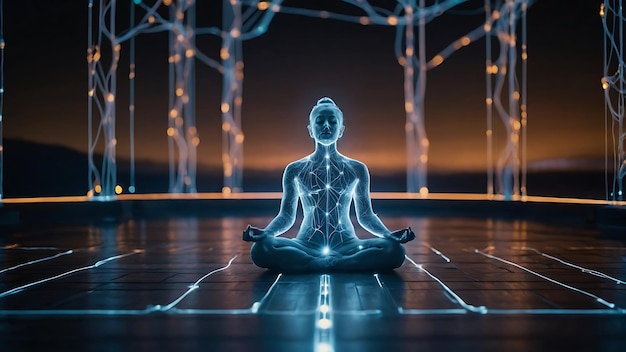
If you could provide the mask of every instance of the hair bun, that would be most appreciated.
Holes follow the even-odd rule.
[[[316,105],[327,104],[329,104],[336,105],[334,101],[330,98],[328,97],[323,97],[318,100]]]

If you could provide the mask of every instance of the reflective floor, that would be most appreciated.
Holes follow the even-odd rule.
[[[525,221],[439,217],[381,217],[390,228],[413,227],[418,238],[406,245],[407,257],[403,266],[394,272],[376,274],[284,275],[269,273],[252,265],[249,255],[250,244],[240,240],[242,231],[248,223],[263,227],[271,218],[180,218],[86,225],[22,226],[2,230],[0,257],[0,344],[3,350],[72,350],[115,351],[125,350],[282,351],[425,351],[534,351],[539,350],[622,351],[626,343],[626,239],[604,236],[596,230],[552,226]]]

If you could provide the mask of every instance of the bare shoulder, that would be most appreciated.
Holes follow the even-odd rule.
[[[345,157],[345,162],[349,167],[357,176],[358,177],[362,177],[366,175],[370,175],[367,167],[363,162],[353,159]]]
[[[308,162],[309,159],[305,157],[305,158],[300,159],[292,162],[287,165],[285,169],[284,174],[286,177],[294,177],[298,175],[306,166]]]

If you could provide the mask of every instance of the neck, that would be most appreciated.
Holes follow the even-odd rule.
[[[313,155],[315,157],[319,157],[324,158],[327,154],[330,156],[336,155],[338,154],[337,147],[336,143],[335,143],[328,145],[324,145],[320,143],[316,143],[316,147],[314,152]]]

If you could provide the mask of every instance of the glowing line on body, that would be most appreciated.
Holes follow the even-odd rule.
[[[199,288],[199,283],[208,277],[218,272],[224,271],[230,267],[232,263],[237,257],[237,255],[231,258],[227,264],[227,265],[214,270],[206,274],[199,279],[193,284],[189,288],[189,289],[178,298],[166,306],[162,306],[158,305],[154,306],[155,310],[162,311],[167,311],[173,308],[189,294],[196,289]]]
[[[34,264],[45,261],[50,260],[66,255],[72,254],[73,252],[72,250],[68,250],[68,251],[60,253],[57,254],[52,256],[46,257],[31,261],[19,264],[12,267],[7,268],[0,270],[0,274],[8,271],[18,269],[18,268]]]
[[[556,284],[574,291],[585,295],[594,299],[598,302],[610,308],[616,308],[615,304],[607,301],[598,296],[586,291],[582,290],[546,276],[529,269],[518,264],[504,259],[490,254],[485,253],[475,248],[475,252],[489,258],[497,260],[515,267],[537,276],[543,279]]]
[[[99,261],[92,265],[74,269],[64,273],[40,280],[23,285],[4,292],[0,293],[0,298],[2,298],[19,292],[27,288],[50,281],[60,278],[82,271],[92,269],[107,263],[111,261],[139,253],[143,252],[143,250],[136,249],[132,253],[128,253],[107,258]]]
[[[468,304],[450,288],[438,278],[425,269],[422,265],[415,262],[407,255],[404,257],[410,262],[417,268],[425,273],[434,280],[441,285],[444,290],[449,294],[465,309],[469,311],[482,314],[486,314],[488,310],[485,306],[476,306]],[[403,311],[399,310],[401,313]]]
[[[521,250],[526,250],[535,252],[545,257],[556,261],[560,263],[580,270],[581,272],[593,275],[602,278],[608,279],[614,281],[618,284],[626,284],[626,281],[621,280],[608,275],[598,271],[582,267],[572,263],[565,261],[561,259],[542,252],[534,248],[528,247],[522,247]]]

